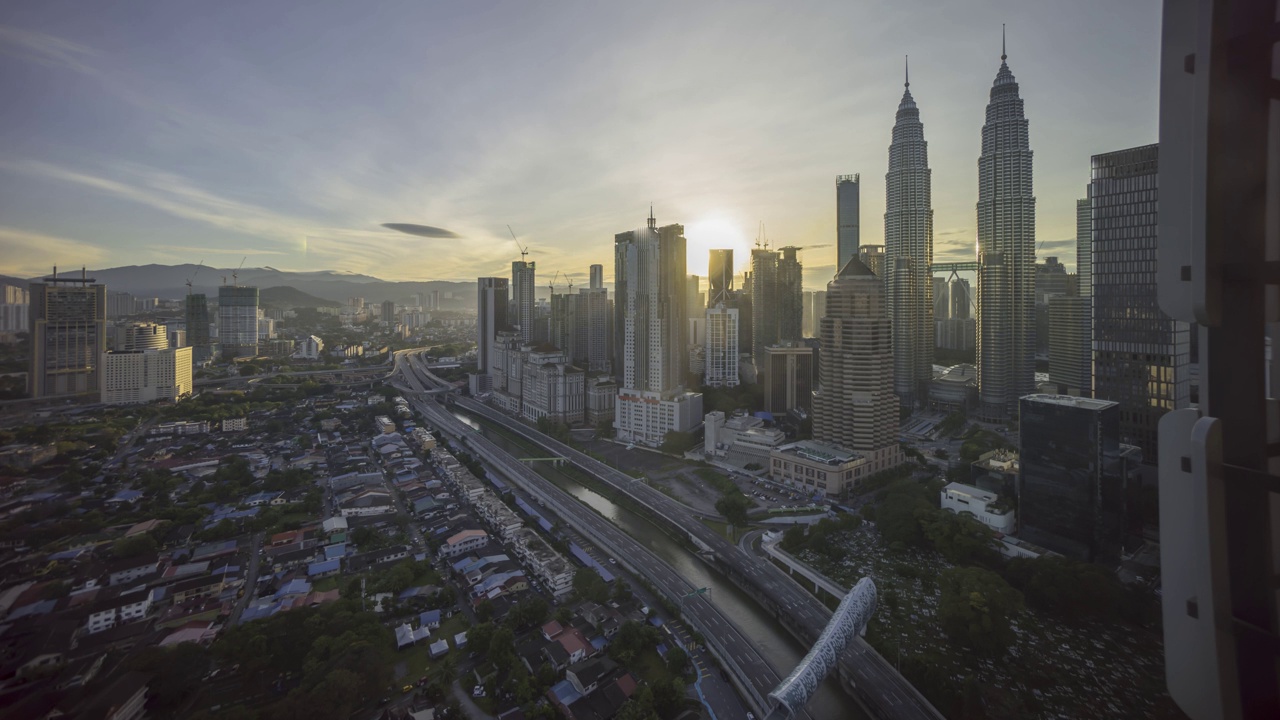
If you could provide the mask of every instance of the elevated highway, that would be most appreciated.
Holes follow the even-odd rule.
[[[704,550],[703,557],[753,597],[801,642],[811,646],[816,643],[832,617],[831,611],[774,565],[745,551],[699,521],[691,510],[644,483],[480,403],[458,396],[446,396],[447,400],[462,409],[496,424],[541,447],[552,455],[564,457],[588,475],[622,493],[649,511],[652,517],[688,537],[693,544]],[[861,638],[857,638],[841,652],[838,670],[841,683],[872,717],[908,720],[940,720],[943,716],[904,678]]]
[[[397,364],[397,385],[428,422],[445,434],[455,438],[488,465],[542,502],[573,528],[589,537],[635,574],[644,577],[669,600],[681,603],[681,618],[704,637],[708,647],[725,666],[735,687],[759,717],[766,717],[775,705],[766,697],[783,679],[783,674],[761,655],[752,641],[714,605],[696,592],[696,588],[667,563],[622,530],[584,505],[458,419],[437,402],[424,399],[427,392],[418,370]],[[810,718],[809,713],[801,712],[797,717]]]

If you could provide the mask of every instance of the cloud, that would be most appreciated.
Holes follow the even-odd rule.
[[[153,248],[158,252],[165,252],[180,253],[186,255],[202,253],[208,255],[229,255],[233,256],[258,255],[286,255],[282,251],[248,247],[233,248],[198,246],[172,245],[158,245]]]
[[[403,223],[383,223],[382,226],[389,229],[412,235],[429,238],[457,238],[462,236],[449,230],[431,226],[417,224]]]
[[[86,75],[97,75],[98,71],[91,63],[96,54],[93,50],[85,46],[60,38],[42,33],[0,24],[0,50],[17,58],[34,62],[48,66],[68,68]]]
[[[72,265],[98,265],[107,254],[102,248],[82,241],[8,227],[0,226],[0,245],[5,249],[0,264],[0,272],[19,277],[30,277],[49,272],[52,264],[64,263],[68,268]]]

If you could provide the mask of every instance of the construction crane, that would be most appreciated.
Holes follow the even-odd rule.
[[[525,262],[528,252],[527,247],[521,245],[514,233],[509,224],[507,226],[510,234],[520,250],[521,254],[521,262]]]
[[[556,271],[555,275],[553,277],[549,282],[549,289],[552,296],[554,296],[555,292],[555,287],[554,282],[558,279],[560,272]]]
[[[236,269],[232,274],[233,281],[233,285],[238,286],[238,273],[248,256],[243,257],[241,262]],[[225,284],[225,277],[224,282]]]
[[[188,289],[188,295],[191,295],[193,291],[192,289],[194,280],[198,275],[199,271],[202,267],[203,260],[201,259],[198,264],[196,269],[190,277],[186,280],[185,284]]]

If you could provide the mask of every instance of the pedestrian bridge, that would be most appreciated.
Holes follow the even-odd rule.
[[[864,577],[844,596],[829,622],[811,649],[786,678],[767,696],[777,704],[767,720],[785,720],[803,709],[824,678],[838,663],[840,654],[856,634],[865,635],[866,627],[875,611],[877,594],[876,587],[870,578]]]

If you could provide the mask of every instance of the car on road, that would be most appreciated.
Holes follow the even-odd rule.
[[[485,688],[481,685],[477,685],[473,687],[472,696],[475,698],[481,698],[485,696]]]
[[[610,564],[616,565],[617,563],[616,559],[611,557],[608,560]]]

